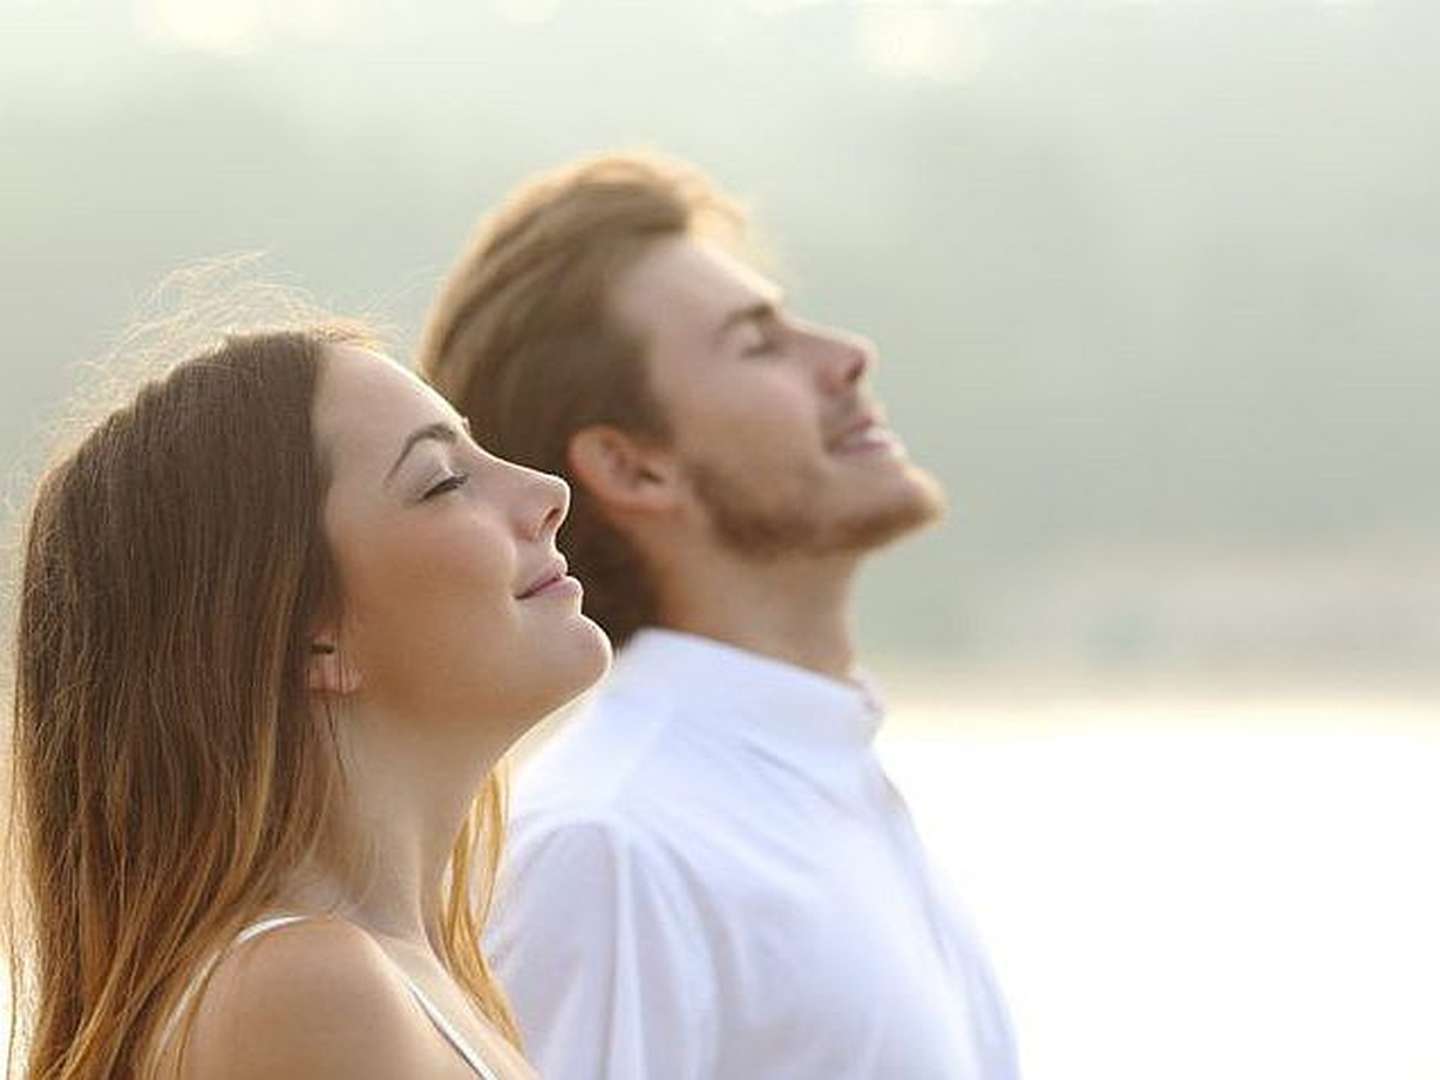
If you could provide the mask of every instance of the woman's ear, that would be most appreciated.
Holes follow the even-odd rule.
[[[572,434],[567,450],[568,463],[575,477],[601,506],[612,511],[637,513],[669,511],[675,505],[679,492],[679,470],[673,454],[609,425],[595,425]]]
[[[313,693],[335,696],[346,696],[352,694],[360,688],[362,681],[359,671],[340,648],[332,634],[319,635],[312,643],[307,663],[307,688]]]

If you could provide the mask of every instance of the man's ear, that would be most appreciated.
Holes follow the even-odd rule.
[[[679,498],[680,470],[673,453],[650,442],[641,440],[611,425],[596,425],[579,430],[571,437],[567,450],[568,464],[575,477],[603,507],[620,512],[664,512],[674,507]]]
[[[341,697],[352,694],[360,688],[362,681],[359,671],[337,644],[336,634],[316,634],[311,644],[306,670],[308,690],[313,693]]]

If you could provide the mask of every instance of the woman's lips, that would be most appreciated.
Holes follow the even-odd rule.
[[[562,587],[568,590],[570,586],[566,582],[573,583],[574,588],[579,588],[579,582],[575,579],[567,576],[568,565],[562,556],[552,561],[545,571],[531,581],[530,585],[517,596],[522,600],[550,592]]]
[[[557,596],[581,595],[583,591],[580,581],[572,576],[562,576],[552,580],[538,589],[526,595],[523,599]]]

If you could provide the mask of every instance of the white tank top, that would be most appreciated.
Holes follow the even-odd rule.
[[[499,1080],[495,1073],[444,1014],[393,959],[392,964],[405,983],[410,994],[439,1032],[478,1076],[484,1080]],[[269,931],[310,918],[304,915],[279,915],[260,920],[243,929],[237,936],[235,945],[243,944]],[[187,992],[178,1013],[182,1013],[198,985],[198,979]],[[176,1016],[167,1027],[166,1040],[171,1035]]]

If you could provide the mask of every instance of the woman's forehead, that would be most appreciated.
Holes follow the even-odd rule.
[[[346,472],[381,473],[415,429],[440,422],[461,427],[453,408],[438,393],[405,368],[385,356],[358,347],[342,346],[328,352],[315,403],[314,430],[318,450],[330,461],[335,478]]]

